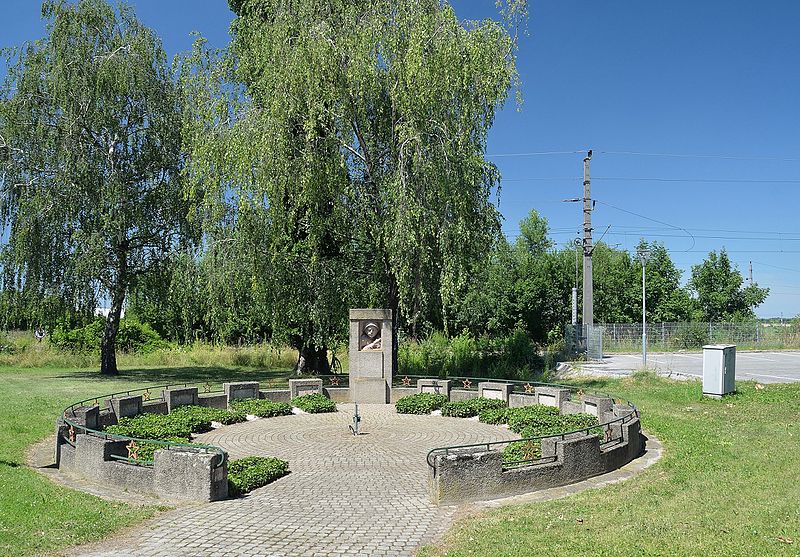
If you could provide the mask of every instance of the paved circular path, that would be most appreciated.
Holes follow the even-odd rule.
[[[422,545],[438,536],[451,525],[457,508],[432,506],[427,495],[427,452],[433,447],[512,439],[517,437],[507,429],[464,419],[396,414],[393,405],[359,405],[364,435],[353,437],[348,430],[354,408],[352,404],[340,404],[338,413],[277,417],[228,426],[198,437],[197,441],[217,444],[228,450],[232,459],[253,455],[275,456],[289,461],[291,474],[242,498],[177,509],[159,517],[150,528],[104,543],[81,555],[158,557],[201,556],[410,555]]]

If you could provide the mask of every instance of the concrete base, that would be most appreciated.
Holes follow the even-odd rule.
[[[350,401],[360,403],[369,403],[386,404],[390,402],[390,387],[385,379],[378,377],[365,377],[351,378],[349,387],[350,393]]]

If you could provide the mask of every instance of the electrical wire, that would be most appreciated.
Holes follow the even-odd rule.
[[[689,183],[718,183],[722,184],[733,183],[770,183],[789,184],[800,183],[800,179],[719,179],[699,178],[695,179],[683,178],[669,178],[647,177],[606,177],[600,176],[598,177],[592,177],[592,180],[601,181],[626,181],[649,182]]]
[[[781,270],[800,273],[800,269],[796,269],[778,266],[756,261],[752,261],[752,263],[769,267],[776,269]]]
[[[688,158],[711,159],[736,160],[753,161],[772,161],[795,162],[800,162],[800,158],[783,157],[738,155],[716,154],[687,154],[665,153],[638,152],[628,151],[594,151],[599,154],[633,156],[661,157],[672,158]]]
[[[674,229],[683,231],[691,238],[692,244],[689,249],[683,251],[690,252],[696,244],[695,238],[693,234],[684,228],[640,214],[614,205],[600,200],[594,200],[595,202],[615,209],[619,211],[663,225]]]

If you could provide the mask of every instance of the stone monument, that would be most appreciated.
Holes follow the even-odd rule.
[[[392,379],[393,349],[392,311],[387,309],[351,309],[349,313],[350,326],[349,343],[349,384],[351,401],[361,403],[389,403]]]

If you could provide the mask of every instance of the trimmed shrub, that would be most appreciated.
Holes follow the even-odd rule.
[[[244,421],[245,417],[243,413],[196,406],[183,406],[166,415],[147,413],[128,418],[120,418],[119,423],[105,428],[107,432],[130,437],[178,442],[188,441],[193,433],[202,433],[211,430],[211,421],[218,421],[225,424]]]
[[[191,436],[192,428],[187,420],[176,420],[169,415],[151,414],[144,414],[134,417],[120,418],[118,424],[106,427],[105,431],[123,436],[157,440],[166,440],[179,438],[188,440]],[[210,430],[210,420],[207,426]]]
[[[479,413],[479,422],[496,425],[502,424],[506,424],[510,415],[510,408],[492,408],[484,410]]]
[[[176,417],[176,419],[185,419],[189,420],[190,424],[205,424],[205,422],[218,422],[224,425],[229,425],[246,421],[246,415],[244,412],[197,406],[183,406],[173,411],[171,415]]]
[[[560,416],[558,408],[549,406],[536,405],[510,409],[507,422],[511,430],[518,434],[528,427],[535,427],[541,424],[547,424],[552,422],[556,418]]]
[[[395,404],[396,412],[402,414],[430,414],[432,411],[440,409],[444,404],[448,403],[449,398],[445,395],[432,393],[420,393],[411,395],[398,399]]]
[[[336,404],[322,394],[310,394],[301,396],[292,399],[292,405],[308,413],[318,413],[335,412],[337,411]]]
[[[441,407],[442,416],[465,418],[477,416],[484,411],[501,409],[505,409],[507,405],[504,401],[500,400],[490,399],[480,397],[464,401],[452,402],[448,402]]]
[[[583,413],[563,415],[557,414],[540,414],[534,418],[535,412],[528,411],[525,415],[521,414],[516,418],[527,418],[527,425],[521,431],[521,437],[526,438],[539,437],[559,434],[592,427],[588,434],[599,435],[603,432],[601,428],[593,428],[600,425],[596,416]],[[536,440],[512,442],[503,449],[503,462],[508,463],[541,459],[541,440]],[[509,425],[517,411],[533,408],[556,408],[551,407],[532,406],[509,410],[513,417],[509,419]]]
[[[239,399],[231,402],[231,406],[234,410],[243,414],[249,414],[264,418],[288,415],[292,414],[292,408],[290,404],[263,399]]]
[[[230,462],[228,468],[228,488],[229,496],[236,497],[268,484],[287,474],[289,470],[288,462],[276,458],[252,456]]]

